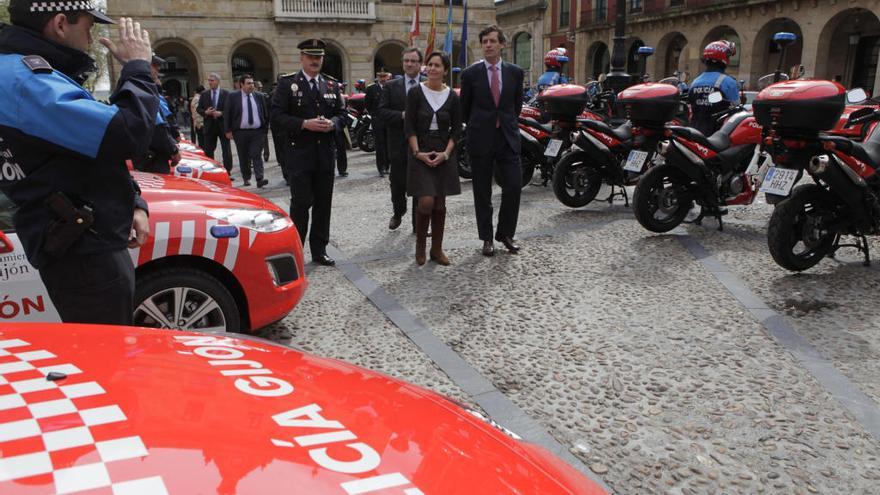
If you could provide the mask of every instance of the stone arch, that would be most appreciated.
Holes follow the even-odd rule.
[[[513,62],[519,66],[528,73],[535,69],[532,65],[533,55],[533,38],[530,32],[522,31],[515,34],[512,38],[511,48]]]
[[[395,39],[380,42],[374,52],[373,57],[373,72],[372,76],[382,68],[394,75],[398,75],[403,74],[402,59],[402,52],[407,46],[405,42]]]
[[[776,70],[780,60],[781,52],[772,40],[775,33],[780,32],[791,32],[798,36],[798,40],[788,47],[785,59],[782,66],[782,71],[787,74],[794,65],[801,64],[803,48],[803,36],[799,24],[790,18],[777,18],[767,22],[757,33],[751,51],[752,62],[751,71],[751,80],[756,81],[761,77]]]
[[[591,45],[588,51],[588,59],[586,80],[593,80],[598,79],[600,75],[610,72],[610,52],[607,44],[601,41],[597,41]]]
[[[324,38],[326,45],[324,61],[322,72],[340,81],[349,81],[350,73],[350,58],[343,46],[335,41]]]
[[[738,32],[732,27],[728,25],[721,25],[713,28],[707,32],[697,50],[697,56],[699,61],[701,59],[703,50],[706,45],[713,41],[720,40],[726,40],[736,43],[737,53],[731,58],[726,72],[730,75],[738,79],[740,70],[740,63],[743,51],[743,42]],[[702,72],[702,66],[695,72]]]
[[[229,53],[229,62],[234,83],[242,74],[251,74],[256,81],[261,81],[268,88],[276,79],[278,63],[273,47],[261,39],[250,38],[241,40],[234,44]]]
[[[675,31],[667,33],[657,44],[655,55],[653,80],[659,80],[668,77],[673,76],[675,72],[684,72],[688,69],[687,51],[688,39],[680,32]]]
[[[878,77],[878,52],[880,52],[880,20],[875,13],[863,8],[850,8],[842,11],[830,19],[823,28],[820,34],[815,69],[817,77],[838,80],[847,87],[863,87],[876,95],[880,88],[880,77]]]
[[[196,48],[187,41],[179,38],[165,38],[154,42],[154,52],[167,61],[161,69],[163,86],[169,93],[169,97],[185,96],[189,97],[202,82],[200,54]],[[181,94],[171,94],[177,91]]]

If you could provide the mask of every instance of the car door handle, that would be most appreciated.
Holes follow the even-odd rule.
[[[2,232],[0,232],[0,254],[10,253],[15,249],[10,239]]]

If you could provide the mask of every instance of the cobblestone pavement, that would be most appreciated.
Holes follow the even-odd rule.
[[[484,410],[504,425],[558,452],[578,468],[617,493],[878,493],[880,446],[880,318],[873,302],[880,291],[880,269],[862,267],[857,256],[844,253],[841,260],[827,260],[805,274],[793,275],[775,266],[766,249],[765,230],[771,207],[760,205],[732,211],[721,233],[711,223],[681,227],[669,235],[654,235],[642,229],[624,204],[596,203],[575,211],[559,204],[549,189],[534,185],[525,188],[518,236],[524,250],[515,256],[502,251],[490,260],[480,256],[469,181],[463,182],[463,195],[448,200],[447,251],[453,266],[415,266],[408,216],[398,231],[387,230],[390,206],[387,180],[378,178],[372,156],[356,151],[350,155],[350,178],[337,179],[331,235],[338,268],[310,267],[310,287],[302,303],[285,320],[263,331],[263,336],[319,354],[349,361],[422,385]],[[276,166],[268,167],[273,184],[261,193],[286,209],[289,196]]]

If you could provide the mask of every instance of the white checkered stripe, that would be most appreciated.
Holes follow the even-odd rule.
[[[30,8],[30,12],[48,12],[46,13],[55,12],[82,11],[90,11],[95,9],[90,1],[48,1],[46,2],[32,2]]]
[[[59,358],[49,351],[30,348],[31,344],[19,339],[0,340],[0,448],[0,493],[15,493],[15,481],[27,482],[27,478],[43,476],[47,483],[47,493],[69,494],[85,491],[118,495],[161,495],[169,493],[160,475],[138,479],[117,479],[120,469],[113,470],[114,463],[140,459],[148,455],[148,450],[138,435],[102,438],[95,427],[127,421],[125,414],[116,404],[94,405],[106,391],[96,382],[87,380],[82,371],[74,365],[60,362]],[[67,463],[61,468],[52,459],[65,454],[67,449],[77,449],[76,458],[87,457],[92,460],[85,464]],[[63,429],[43,430],[39,421],[66,416]],[[51,382],[45,378],[51,372],[65,373],[69,378]],[[90,399],[88,407],[78,407],[78,400]]]

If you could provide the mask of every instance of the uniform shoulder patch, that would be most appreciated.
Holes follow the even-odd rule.
[[[37,73],[52,73],[53,69],[51,65],[43,58],[37,55],[29,55],[23,57],[22,61],[32,72]]]

